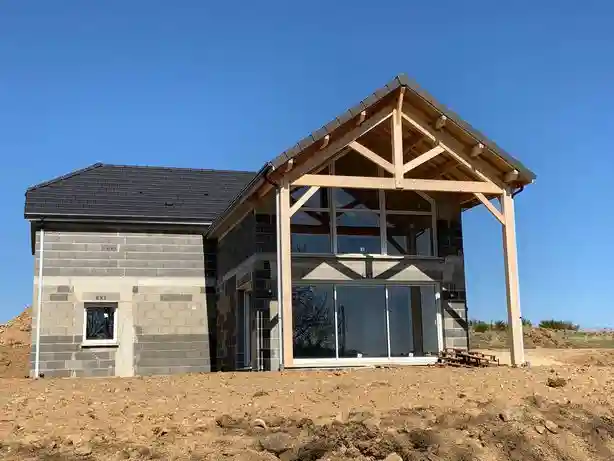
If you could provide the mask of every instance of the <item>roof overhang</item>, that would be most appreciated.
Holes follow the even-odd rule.
[[[324,160],[344,154],[352,142],[370,130],[382,130],[383,123],[390,115],[391,109],[401,101],[404,124],[425,139],[445,146],[456,158],[442,156],[431,159],[425,170],[432,180],[446,180],[466,181],[472,178],[470,170],[475,169],[483,172],[489,181],[514,192],[533,182],[537,176],[518,160],[505,151],[454,113],[440,104],[428,93],[404,75],[400,75],[365,99],[308,136],[264,166],[258,174],[211,227],[208,234],[219,237],[230,222],[243,215],[252,203],[265,195],[289,176],[295,180],[302,175],[321,167]],[[463,205],[466,209],[483,201],[469,194],[464,200]]]

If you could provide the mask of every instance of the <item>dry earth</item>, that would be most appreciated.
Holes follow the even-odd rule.
[[[0,378],[9,377],[24,377],[28,375],[28,363],[30,351],[31,337],[31,308],[27,308],[19,315],[4,325],[0,325]]]
[[[117,459],[264,460],[374,460],[378,459],[422,461],[517,460],[614,460],[614,367],[594,365],[597,352],[585,351],[574,359],[576,363],[551,367],[471,369],[413,367],[338,371],[267,373],[219,373],[152,378],[0,380],[0,458],[7,460],[112,460]],[[608,354],[604,360],[614,363],[614,354]]]
[[[0,459],[57,461],[134,459],[271,461],[310,460],[464,461],[475,460],[487,461],[614,460],[614,350],[602,349],[550,349],[537,347],[526,352],[532,367],[520,369],[509,368],[469,369],[418,367],[275,373],[217,373],[168,377],[95,379],[0,379]],[[21,377],[27,373],[29,312],[0,328],[0,374]],[[537,331],[531,336],[541,345],[563,341],[559,336]],[[483,345],[497,349],[504,337],[494,336],[494,340]],[[504,363],[509,355],[498,349],[496,353]]]

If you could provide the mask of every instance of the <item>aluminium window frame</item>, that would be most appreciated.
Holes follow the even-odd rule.
[[[410,288],[415,287],[434,287],[434,292],[436,315],[436,332],[439,353],[444,350],[444,340],[443,305],[441,294],[442,286],[441,282],[406,282],[371,280],[341,281],[333,280],[304,281],[297,280],[292,282],[292,287],[299,286],[307,286],[328,285],[332,286],[334,319],[335,343],[335,357],[323,358],[292,358],[295,364],[303,366],[341,365],[352,364],[402,363],[413,364],[427,364],[434,363],[439,359],[435,356],[391,356],[389,312],[389,288],[393,286]],[[388,357],[339,357],[338,307],[337,290],[339,286],[347,287],[352,286],[384,286],[385,297],[386,329],[388,353]]]
[[[119,344],[118,335],[118,318],[119,302],[83,302],[83,328],[82,345],[87,347],[94,346],[116,346]],[[87,313],[88,307],[102,307],[105,306],[113,306],[113,339],[87,339]]]

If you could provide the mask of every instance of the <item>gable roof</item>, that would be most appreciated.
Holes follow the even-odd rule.
[[[97,163],[88,167],[31,187],[26,191],[25,219],[57,218],[74,219],[103,219],[194,223],[209,224],[225,209],[231,201],[257,174],[252,172],[142,166],[126,166]]]
[[[400,74],[387,84],[353,107],[344,112],[318,130],[305,137],[292,147],[282,153],[270,163],[276,168],[300,154],[310,145],[323,139],[326,135],[330,135],[343,124],[358,116],[363,110],[367,110],[396,90],[402,87],[406,88],[426,105],[433,109],[441,115],[446,115],[448,122],[454,124],[475,140],[476,143],[480,142],[512,167],[519,171],[519,175],[524,181],[529,183],[535,179],[536,175],[519,161],[465,121],[460,116],[441,104],[431,95],[414,81],[410,79],[404,74]]]
[[[420,104],[424,111],[438,117],[443,115],[447,118],[446,127],[453,127],[456,133],[463,135],[466,142],[470,142],[474,145],[480,143],[486,147],[487,154],[480,157],[486,159],[490,157],[489,163],[495,170],[518,170],[518,177],[515,183],[516,187],[522,188],[535,180],[536,175],[518,160],[465,121],[458,115],[438,102],[433,96],[404,74],[400,74],[388,83],[357,104],[339,115],[319,129],[313,132],[279,155],[271,161],[266,163],[251,183],[243,189],[240,193],[218,217],[209,230],[208,234],[214,234],[229,217],[232,210],[239,205],[244,202],[264,184],[270,181],[268,175],[281,167],[289,161],[302,155],[316,144],[321,145],[325,137],[329,136],[331,144],[336,135],[343,132],[345,127],[357,120],[362,112],[373,112],[376,107],[382,104],[401,88],[407,89],[406,96],[410,94],[414,102]]]
[[[329,136],[331,143],[348,131],[348,126],[356,126],[356,121],[364,111],[370,114],[390,101],[400,88],[407,89],[406,100],[410,99],[433,121],[444,114],[447,119],[444,129],[462,137],[465,145],[483,144],[486,148],[481,157],[497,174],[517,170],[519,175],[512,186],[521,188],[534,181],[536,175],[520,162],[448,109],[437,102],[433,97],[402,73],[355,106],[345,111],[330,122],[312,133],[262,167],[259,172],[228,171],[176,168],[109,165],[98,163],[33,187],[26,192],[25,218],[38,219],[48,217],[73,219],[78,218],[92,219],[127,220],[212,224],[207,235],[215,235],[216,231],[235,214],[240,212],[241,206],[264,185],[272,182],[269,175],[290,160],[298,157],[299,162],[320,145],[325,137]]]

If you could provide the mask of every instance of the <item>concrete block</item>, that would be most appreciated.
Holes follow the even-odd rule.
[[[106,377],[115,376],[115,372],[114,368],[100,368],[98,369],[94,368],[92,369],[88,369],[76,370],[75,369],[73,373],[75,377]]]
[[[135,352],[148,351],[159,351],[182,350],[208,350],[209,345],[209,341],[203,341],[199,342],[191,342],[159,343],[135,343],[134,348]]]
[[[156,275],[160,277],[204,277],[204,267],[197,268],[193,268],[171,269],[167,268],[161,269],[157,269]]]
[[[68,301],[68,294],[64,293],[55,293],[57,294],[53,294],[49,295],[50,302],[51,301]]]
[[[154,277],[158,276],[158,270],[154,268],[125,268],[125,276],[130,277]]]
[[[160,250],[156,248],[155,252],[126,252],[125,258],[128,260],[137,260],[160,261],[166,261],[173,260],[182,261],[189,260],[204,262],[204,254],[202,252],[173,252],[169,251],[163,252],[156,252]],[[180,248],[179,246],[174,248]]]
[[[41,369],[41,372],[44,373],[45,377],[54,378],[66,378],[71,377],[71,370],[66,369],[44,370]]]
[[[73,336],[59,336],[41,335],[40,337],[40,341],[41,345],[48,344],[67,344],[75,342]]]
[[[137,367],[160,367],[172,365],[173,366],[203,366],[208,365],[208,360],[203,358],[177,358],[169,359],[156,357],[158,358],[138,358],[136,362]]]
[[[445,329],[444,333],[444,337],[449,338],[466,338],[467,336],[467,332],[465,329],[459,328],[452,328],[448,329]]]
[[[88,360],[112,360],[115,356],[115,350],[92,350],[84,349],[74,354],[74,359],[77,360],[87,361]]]
[[[48,361],[44,362],[40,362],[40,369],[44,371],[47,370],[60,370],[65,368],[66,366],[66,361]]]
[[[160,301],[165,302],[170,302],[179,301],[188,302],[192,301],[192,295],[190,294],[161,294],[160,297]]]

